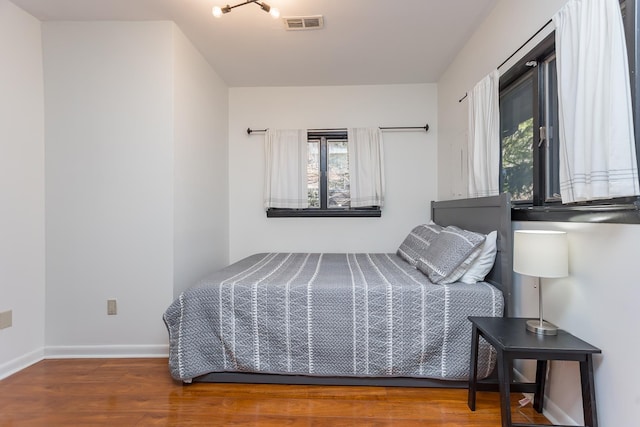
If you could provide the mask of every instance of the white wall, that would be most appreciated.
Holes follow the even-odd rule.
[[[504,61],[545,24],[551,17],[567,0],[547,0],[543,2],[500,0],[485,21],[460,52],[438,82],[438,108],[439,122],[438,159],[439,168],[438,177],[438,192],[440,199],[460,198],[467,196],[467,137],[468,105],[467,100],[457,102],[478,82]],[[507,64],[499,71],[504,72],[510,66]],[[525,48],[520,54],[527,53]],[[550,25],[547,30],[552,30]]]
[[[174,25],[174,154],[175,158],[174,231],[174,287],[173,292],[176,296],[205,274],[228,264],[228,155],[227,145],[228,107],[228,88],[225,84],[178,28]]]
[[[47,243],[46,354],[52,356],[139,355],[166,355],[168,337],[161,316],[175,295],[203,275],[228,263],[227,156],[228,90],[225,84],[172,22],[48,22],[43,25],[46,123],[46,222]],[[118,316],[106,316],[106,299],[117,298]]]
[[[636,386],[640,380],[636,357],[640,348],[639,334],[635,331],[640,293],[637,283],[640,269],[636,259],[640,249],[640,225],[569,223],[514,223],[515,228],[559,229],[568,231],[570,246],[570,278],[543,281],[545,318],[603,350],[603,355],[595,357],[595,383],[600,426],[629,426],[637,424],[637,415],[640,411],[640,393]],[[440,119],[438,191],[440,199],[466,196],[466,167],[461,167],[460,156],[466,163],[467,102],[458,103],[458,99],[493,68],[498,65],[551,18],[567,0],[551,0],[544,2],[501,0],[443,76],[438,85],[439,94],[438,109]],[[582,422],[581,395],[577,362],[552,362],[545,413],[559,423],[576,425]],[[516,275],[515,290],[518,303],[516,314],[534,318],[537,314],[537,290],[533,288],[533,281]],[[532,364],[528,363],[519,366],[527,377],[533,378]]]
[[[596,392],[600,426],[629,426],[637,424],[637,416],[640,411],[640,393],[636,386],[640,380],[637,357],[640,352],[640,335],[636,330],[640,288],[636,285],[640,276],[640,266],[637,261],[637,255],[640,251],[640,225],[528,222],[514,223],[515,229],[547,229],[567,231],[569,241],[569,277],[562,279],[543,279],[544,318],[600,348],[603,353],[594,357]],[[552,362],[551,367],[548,410],[552,417],[564,421],[563,417],[567,416],[578,423],[583,423],[578,362]],[[538,308],[537,290],[532,290],[532,279],[516,275],[515,285],[522,293],[519,310],[523,316],[536,317]],[[534,367],[529,364],[526,374],[532,378],[534,374]]]
[[[230,92],[229,117],[230,259],[234,261],[256,252],[279,251],[334,252],[394,252],[412,227],[429,219],[429,202],[436,197],[437,141],[436,86],[431,84],[413,85],[315,87],[232,88]],[[328,128],[378,126],[423,126],[427,122],[432,128],[427,132],[384,132],[386,188],[387,195],[381,218],[267,218],[263,206],[263,177],[264,165],[263,136],[258,134],[250,136],[246,134],[246,128]]]
[[[168,337],[160,316],[173,297],[173,145],[172,74],[173,24],[168,22],[127,23],[122,22],[47,22],[43,24],[45,87],[46,136],[46,255],[47,259],[46,330],[47,354],[60,355],[100,352],[91,346],[136,346],[142,354],[153,353],[165,347]],[[118,299],[118,316],[107,316],[106,301],[109,297]]]
[[[44,342],[45,275],[44,192],[44,112],[40,22],[6,0],[0,0],[0,108],[0,199],[0,311],[13,310],[13,327],[0,330],[0,378],[42,358]]]

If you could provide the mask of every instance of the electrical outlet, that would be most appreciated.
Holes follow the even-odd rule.
[[[11,310],[0,313],[0,329],[3,329],[8,328],[12,326],[12,310]]]
[[[117,315],[117,303],[116,299],[110,299],[108,300],[107,301],[107,314],[110,315]]]

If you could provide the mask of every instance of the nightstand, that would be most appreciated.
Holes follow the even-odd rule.
[[[565,331],[561,330],[554,336],[537,335],[526,330],[526,319],[493,317],[468,317],[472,324],[472,333],[468,403],[469,408],[474,412],[476,401],[476,390],[481,389],[486,390],[484,381],[477,381],[477,362],[479,338],[483,337],[497,352],[498,387],[500,394],[502,427],[521,426],[532,426],[533,424],[511,424],[510,391],[534,392],[534,409],[542,413],[543,406],[547,361],[554,360],[579,361],[580,366],[581,386],[585,426],[597,427],[597,416],[592,355],[602,351]],[[537,360],[536,383],[514,383],[512,379],[513,363],[514,359],[530,359]]]

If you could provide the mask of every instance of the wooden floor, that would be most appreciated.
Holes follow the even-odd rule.
[[[458,426],[491,427],[500,426],[499,393],[479,392],[476,412],[467,409],[467,390],[405,388],[216,384],[194,384],[185,386],[170,379],[166,359],[83,359],[79,360],[44,360],[0,382],[0,426],[80,426],[103,425],[134,426],[234,426],[245,425],[278,426]],[[547,423],[546,419],[529,407],[520,408],[515,400],[522,395],[516,395],[512,406],[513,421],[524,423]]]

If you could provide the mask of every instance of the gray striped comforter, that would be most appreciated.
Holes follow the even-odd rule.
[[[468,378],[471,327],[466,316],[502,316],[503,300],[501,292],[487,283],[439,285],[431,284],[423,274],[394,254],[334,254],[270,253],[253,255],[215,273],[178,297],[164,314],[170,342],[169,370],[174,378],[186,381],[207,373],[230,371],[309,375],[422,377],[459,380]],[[479,377],[488,375],[493,366],[495,357],[489,346],[481,341]]]

